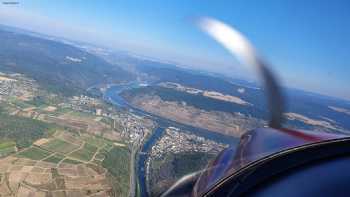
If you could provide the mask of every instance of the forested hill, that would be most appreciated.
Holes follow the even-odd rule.
[[[19,33],[7,31],[0,28],[0,71],[6,71],[20,73],[24,74],[38,81],[40,85],[52,91],[66,95],[78,94],[83,92],[88,86],[104,83],[115,83],[131,79],[132,75],[119,67],[108,63],[102,59],[96,56],[70,45],[54,41]]]
[[[217,111],[231,113],[235,112],[239,112],[245,115],[266,120],[268,112],[257,107],[248,105],[240,105],[235,103],[223,101],[200,95],[194,94],[190,94],[185,92],[172,90],[173,89],[156,86],[148,86],[146,87],[136,88],[134,89],[123,91],[121,95],[128,100],[137,97],[141,97],[144,95],[159,96],[163,101],[178,102],[183,102],[190,106],[203,110],[208,111]]]

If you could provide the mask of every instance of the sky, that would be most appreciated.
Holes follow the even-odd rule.
[[[213,17],[233,26],[249,38],[261,55],[271,63],[272,68],[279,77],[283,85],[347,99],[350,99],[350,65],[349,61],[350,47],[350,1],[302,0],[265,1],[233,0],[222,1],[204,0],[179,0],[175,1],[161,0],[150,1],[146,0],[133,1],[81,0],[68,1],[64,0],[55,2],[47,0],[18,0],[19,4],[11,5],[1,3],[0,8],[0,24],[10,25],[38,32],[96,44],[119,50],[129,51],[138,54],[179,63],[188,67],[216,72],[232,76],[257,77],[249,71],[246,70],[223,48],[196,27],[193,22],[193,18],[204,16]]]

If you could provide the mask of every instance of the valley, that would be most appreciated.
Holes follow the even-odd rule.
[[[2,73],[0,84],[3,90],[0,95],[0,164],[0,193],[9,196],[33,195],[31,196],[128,196],[130,191],[132,167],[130,143],[148,133],[152,127],[152,123],[140,117],[136,117],[127,112],[119,111],[102,99],[89,97],[85,95],[67,97],[43,89],[35,80],[19,73],[13,74]]]
[[[182,68],[174,64],[160,62],[124,52],[119,52],[83,43],[69,42],[63,39],[34,36],[19,31],[0,30],[0,37],[4,41],[0,48],[0,193],[12,196],[20,196],[26,194],[37,196],[136,196],[158,195],[184,175],[202,169],[224,149],[230,146],[235,147],[239,138],[247,131],[268,125],[269,112],[267,107],[263,88],[256,84],[211,73]],[[346,101],[299,90],[284,88],[288,108],[284,115],[284,126],[293,129],[307,129],[313,132],[350,133],[350,104]]]

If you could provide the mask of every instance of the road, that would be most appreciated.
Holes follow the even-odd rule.
[[[136,187],[137,183],[136,172],[135,173],[136,167],[135,163],[136,164],[135,160],[143,144],[144,139],[146,138],[147,134],[146,135],[134,142],[131,149],[131,153],[130,158],[131,156],[130,165],[130,185],[129,196],[131,197],[135,197],[136,195]]]
[[[135,197],[136,186],[135,169],[135,159],[137,151],[137,142],[135,142],[131,149],[131,153],[130,158],[131,156],[130,163],[130,181],[129,196],[131,197]]]

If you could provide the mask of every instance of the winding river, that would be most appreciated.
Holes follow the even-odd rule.
[[[180,128],[182,132],[190,132],[196,135],[200,136],[219,142],[227,144],[237,143],[237,139],[232,137],[213,132],[208,130],[187,125],[170,120],[147,112],[132,106],[125,100],[119,95],[123,90],[140,87],[138,83],[133,82],[126,84],[118,85],[114,85],[107,89],[104,95],[104,99],[119,107],[127,109],[138,115],[147,116],[156,122],[157,126],[154,131],[151,135],[144,143],[141,148],[141,153],[138,154],[137,173],[137,177],[140,189],[141,196],[148,196],[146,180],[145,164],[149,154],[141,154],[144,153],[148,153],[151,148],[162,135],[164,131],[164,129],[170,126]]]

